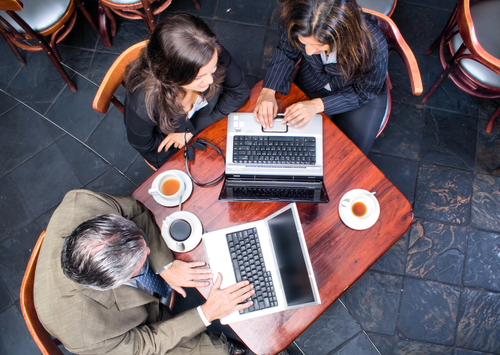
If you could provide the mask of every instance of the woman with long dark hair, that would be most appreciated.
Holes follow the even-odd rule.
[[[254,113],[264,127],[271,127],[273,120],[277,113],[276,92],[288,93],[292,79],[310,99],[296,103],[285,109],[285,124],[301,126],[307,123],[313,115],[323,112],[366,154],[370,151],[385,113],[387,100],[387,89],[384,85],[387,70],[388,50],[386,41],[378,26],[376,19],[370,15],[362,12],[354,0],[281,0],[280,10],[279,44],[272,58]],[[292,73],[297,66],[296,77],[292,78]]]
[[[128,66],[125,78],[126,96],[124,113],[128,139],[131,145],[152,165],[158,168],[166,162],[178,149],[183,148],[186,142],[203,129],[244,105],[249,96],[249,89],[243,72],[232,58],[228,51],[223,48],[216,36],[202,20],[190,14],[173,14],[158,24],[151,36],[147,45],[136,60]]]

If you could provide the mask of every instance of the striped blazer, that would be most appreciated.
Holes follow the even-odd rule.
[[[366,75],[360,80],[353,78],[345,82],[336,63],[323,64],[320,55],[307,56],[304,45],[299,49],[290,44],[285,30],[280,25],[279,30],[279,44],[274,53],[264,80],[263,87],[272,89],[286,95],[289,91],[292,80],[291,74],[301,53],[303,58],[300,64],[299,74],[306,91],[311,92],[317,92],[329,84],[332,91],[325,95],[320,95],[324,105],[324,113],[329,116],[355,109],[375,98],[383,87],[387,72],[388,56],[388,49],[386,40],[378,26],[376,19],[369,14],[363,13],[369,29],[375,40],[375,54],[371,72]]]

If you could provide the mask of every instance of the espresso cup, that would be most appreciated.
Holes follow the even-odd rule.
[[[174,172],[170,171],[166,171],[159,175],[153,184],[153,185],[148,191],[150,195],[157,195],[162,197],[168,200],[178,200],[185,191],[185,185],[183,179],[178,175]]]
[[[373,202],[369,196],[363,195],[359,195],[349,199],[344,199],[341,204],[343,207],[348,209],[352,215],[357,218],[362,219],[369,217],[372,213],[374,208]]]
[[[169,231],[170,236],[176,241],[176,246],[179,251],[184,251],[185,247],[184,242],[191,236],[193,229],[190,223],[183,219],[177,219],[170,224]]]

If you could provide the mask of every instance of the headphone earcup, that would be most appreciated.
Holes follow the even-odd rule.
[[[188,160],[192,162],[194,160],[195,154],[194,148],[191,146],[190,145],[187,149],[187,156]]]
[[[200,139],[196,140],[198,141],[192,142],[191,146],[192,145],[195,148],[199,150],[206,150],[206,144],[205,146],[204,141],[200,141]]]

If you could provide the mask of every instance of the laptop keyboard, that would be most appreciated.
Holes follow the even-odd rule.
[[[266,187],[233,187],[233,198],[240,200],[269,200],[292,201],[310,201],[314,199],[314,189],[298,188],[288,188]]]
[[[247,280],[254,285],[255,294],[250,298],[254,303],[248,308],[239,311],[240,314],[248,313],[254,311],[276,306],[278,305],[271,273],[266,270],[256,228],[249,229],[226,234],[226,237],[230,252],[233,264],[233,268],[237,282]]]
[[[285,164],[314,165],[316,162],[316,139],[313,137],[296,137],[274,136],[233,136],[233,142],[234,146],[233,151],[233,163],[240,163],[277,164]]]

